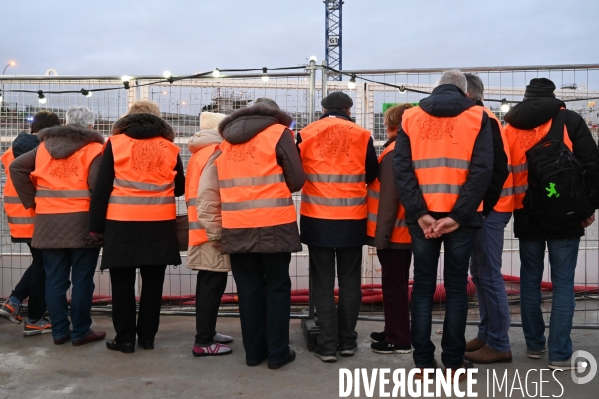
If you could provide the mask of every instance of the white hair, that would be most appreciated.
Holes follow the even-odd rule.
[[[444,72],[437,82],[437,86],[445,84],[450,84],[456,86],[460,89],[465,93],[467,93],[467,82],[466,78],[462,72],[458,70],[451,70]]]
[[[68,109],[66,113],[66,125],[75,125],[85,127],[93,126],[95,121],[95,117],[92,111],[88,107],[82,106],[73,106]]]
[[[484,86],[483,82],[479,76],[471,73],[464,73],[467,81],[467,88],[468,92],[467,93],[468,97],[476,101],[482,101],[484,98]]]

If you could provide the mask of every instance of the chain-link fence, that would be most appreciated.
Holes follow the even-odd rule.
[[[102,89],[124,86],[118,77],[0,77],[3,101],[0,105],[0,151],[5,152],[19,132],[28,130],[33,114],[42,109],[54,111],[63,119],[68,106],[86,105],[96,112],[96,129],[107,137],[113,122],[126,112],[129,105],[136,100],[146,99],[158,103],[166,121],[173,126],[185,166],[190,156],[186,145],[189,137],[199,130],[199,114],[205,110],[229,114],[261,97],[272,98],[293,117],[297,131],[321,115],[320,101],[324,93],[343,89],[353,98],[352,116],[356,123],[372,131],[379,152],[386,138],[382,118],[383,110],[395,103],[416,103],[431,91],[444,69],[342,71],[348,76],[357,76],[355,88],[350,89],[347,81],[328,81],[327,77],[338,72],[311,63],[302,72],[269,74],[268,80],[261,74],[234,74],[217,78],[209,76],[167,82],[161,77],[146,76],[131,78],[130,89],[95,91],[91,97],[83,96],[79,90]],[[461,68],[462,71],[477,73],[485,84],[485,104],[502,119],[502,104],[521,101],[528,80],[535,77],[548,77],[557,84],[556,96],[568,101],[566,106],[582,115],[596,138],[599,114],[594,101],[599,98],[599,65],[507,68]],[[585,328],[599,328],[599,223],[594,223],[587,231],[581,242],[576,273],[577,299],[575,326]],[[26,245],[11,243],[6,217],[2,212],[0,230],[0,298],[6,298],[29,265],[30,258]],[[168,268],[164,288],[163,309],[165,313],[194,314],[196,272],[186,269],[184,252],[182,266]],[[360,317],[382,320],[382,297],[380,289],[380,267],[374,248],[364,247],[362,282],[368,285]],[[517,240],[513,237],[511,223],[506,230],[503,258],[503,271],[506,280],[514,326],[520,324],[518,275],[520,265]],[[307,309],[308,269],[308,252],[306,247],[302,252],[293,255],[290,267],[293,293],[292,315],[303,318]],[[110,310],[110,285],[108,273],[98,272],[95,277],[96,289],[94,296],[95,310]],[[220,311],[222,315],[237,315],[236,288],[231,275]],[[476,296],[471,294],[470,322],[475,323],[478,319]],[[551,292],[547,287],[543,293],[547,322],[550,308]],[[443,319],[443,301],[440,297],[435,306],[435,318]],[[40,104],[36,93],[24,93],[17,90],[45,93],[46,104]],[[179,214],[187,213],[181,198],[178,203]],[[439,284],[442,284],[443,259],[439,263]],[[550,281],[548,261],[543,281]],[[299,211],[299,195],[294,195],[295,204]],[[57,91],[78,93],[48,93]]]

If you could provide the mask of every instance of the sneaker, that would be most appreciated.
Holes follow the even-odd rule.
[[[584,366],[579,362],[574,364],[571,357],[564,361],[549,361],[548,368],[554,370],[568,371],[573,370],[577,372],[583,372],[586,368],[586,366],[582,367]]]
[[[374,342],[382,342],[386,340],[386,334],[383,332],[374,332],[370,334],[371,341]]]
[[[542,354],[546,352],[547,351],[547,347],[545,346],[543,349],[539,350],[535,350],[527,349],[527,357],[533,359],[540,359],[542,358]]]
[[[192,349],[193,356],[197,357],[212,356],[219,356],[231,354],[233,349],[228,346],[220,344],[215,342],[209,346],[204,347],[194,344],[193,351]]]
[[[316,347],[313,352],[316,357],[320,358],[323,362],[328,363],[334,363],[338,360],[337,359],[336,353],[328,353],[323,351],[322,352],[320,348]]]
[[[213,340],[217,343],[223,344],[227,344],[233,342],[233,338],[230,336],[225,335],[217,332],[213,337]]]
[[[22,318],[20,315],[20,311],[21,305],[16,305],[12,303],[8,298],[0,308],[0,316],[7,319],[16,324],[22,324]]]
[[[408,354],[412,352],[411,346],[401,347],[403,346],[397,346],[393,344],[386,341],[380,342],[374,342],[371,344],[371,348],[375,353],[384,354],[391,354],[395,353],[400,354]]]
[[[339,352],[341,357],[352,357],[358,349],[358,347],[357,343],[354,343],[353,345],[341,347],[339,348]]]
[[[31,336],[38,335],[46,333],[51,333],[52,329],[52,324],[47,318],[43,318],[34,323],[27,321],[25,323],[23,336]]]

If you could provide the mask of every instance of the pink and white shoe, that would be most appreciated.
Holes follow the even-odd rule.
[[[232,348],[226,345],[220,344],[215,342],[211,345],[206,347],[199,346],[195,343],[192,352],[194,357],[214,356],[218,356],[227,355],[232,353]]]

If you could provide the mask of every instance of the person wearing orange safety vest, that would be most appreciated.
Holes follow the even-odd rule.
[[[353,356],[357,349],[357,333],[355,329],[362,298],[361,283],[362,248],[366,243],[367,205],[367,184],[377,179],[378,161],[370,132],[351,121],[352,98],[342,92],[332,92],[321,101],[324,113],[319,120],[312,123],[299,132],[297,142],[307,180],[302,192],[300,228],[302,241],[309,249],[311,296],[316,309],[319,331],[313,354],[324,362],[331,363],[337,361],[337,351],[344,357]],[[334,294],[336,269],[339,282],[339,299],[337,307]]]
[[[52,334],[55,344],[59,345],[71,341],[74,347],[103,339],[106,332],[92,330],[90,314],[94,289],[94,275],[100,250],[99,245],[88,245],[83,241],[89,229],[89,212],[91,195],[95,188],[96,175],[102,158],[101,153],[104,140],[101,134],[93,130],[94,114],[89,108],[76,106],[68,109],[66,113],[66,125],[47,128],[39,132],[40,145],[35,149],[15,159],[9,167],[11,179],[24,207],[35,210],[36,214],[31,246],[41,250],[46,276],[46,299],[49,315],[52,322]],[[66,297],[71,284],[70,321]]]
[[[176,197],[183,195],[185,190],[185,181],[183,164],[179,155],[180,147],[173,143],[175,136],[172,127],[161,118],[158,105],[147,101],[133,103],[128,113],[113,124],[111,135],[103,149],[104,156],[92,197],[89,241],[104,241],[101,270],[109,269],[110,275],[113,310],[112,319],[117,336],[106,342],[107,349],[129,353],[134,352],[136,337],[140,346],[148,351],[154,348],[154,339],[159,327],[161,302],[165,275],[167,265],[180,265],[181,261],[176,232]],[[135,289],[137,268],[141,277],[142,288],[139,304],[139,316],[136,323]]]
[[[407,354],[412,353],[410,325],[408,288],[409,284],[409,273],[411,262],[411,238],[405,219],[405,210],[401,204],[394,180],[391,154],[395,147],[395,141],[404,111],[413,107],[410,103],[394,105],[384,113],[384,122],[388,139],[379,158],[379,166],[378,177],[368,185],[368,195],[367,199],[368,211],[367,229],[368,245],[376,247],[379,261],[381,265],[381,274],[385,322],[383,332],[372,332],[370,337],[373,342],[370,348],[376,353],[389,354],[394,353]]]
[[[523,330],[529,358],[540,359],[548,348],[549,369],[583,370],[572,356],[573,348],[570,336],[575,307],[574,279],[581,236],[585,234],[585,229],[595,221],[594,210],[599,207],[599,154],[597,145],[585,121],[578,113],[566,109],[566,103],[555,97],[555,84],[547,78],[534,78],[526,87],[523,101],[512,108],[504,117],[506,122],[505,131],[508,138],[514,183],[515,210],[514,215],[514,234],[519,240],[521,291],[520,299]],[[547,137],[551,140],[560,141],[568,148],[584,170],[586,194],[588,198],[588,218],[581,216],[579,220],[565,222],[551,219],[554,210],[548,211],[540,208],[548,202],[535,201],[535,209],[530,208],[532,198],[529,186],[529,167],[526,152]],[[553,285],[552,307],[548,340],[545,336],[545,321],[541,308],[541,282],[544,277],[546,249],[551,269],[551,281]],[[562,189],[554,183],[554,187],[539,187],[547,198],[572,195],[572,189]],[[578,197],[577,203],[583,203]]]
[[[292,193],[301,190],[305,179],[292,134],[288,128],[292,122],[291,116],[281,110],[273,99],[259,98],[252,106],[236,111],[219,124],[219,131],[224,139],[220,147],[222,152],[215,162],[217,169],[221,202],[222,226],[221,253],[229,254],[239,300],[241,326],[247,366],[255,366],[268,359],[268,368],[277,369],[294,360],[295,352],[289,346],[289,324],[291,297],[291,283],[289,275],[289,267],[292,252],[298,252],[302,250],[296,218],[296,213]]]
[[[233,338],[216,332],[217,316],[222,296],[226,288],[228,273],[231,269],[229,255],[220,254],[222,225],[221,206],[218,179],[215,161],[221,154],[219,147],[223,139],[217,130],[219,124],[227,115],[205,111],[200,114],[200,130],[191,137],[188,143],[188,148],[191,154],[187,167],[185,196],[188,211],[189,231],[189,245],[186,266],[193,270],[197,270],[196,297],[196,335],[192,353],[196,356],[218,356],[232,353],[231,347],[225,344],[232,342]]]
[[[411,235],[414,260],[414,282],[411,300],[411,324],[413,356],[419,377],[427,369],[437,368],[437,363],[434,356],[435,347],[431,340],[432,305],[438,277],[438,267],[442,244],[444,248],[444,284],[447,294],[441,360],[452,375],[473,366],[464,358],[466,321],[468,308],[466,291],[469,262],[476,230],[482,226],[482,200],[492,179],[493,165],[493,145],[490,119],[485,110],[466,97],[467,85],[466,78],[460,71],[451,70],[442,74],[436,87],[430,96],[420,101],[419,106],[405,111],[393,154],[394,174],[400,197],[406,210],[406,219]]]
[[[18,324],[22,322],[20,311],[22,302],[28,297],[28,317],[24,325],[24,335],[28,336],[51,332],[52,328],[51,322],[43,317],[47,308],[45,298],[45,274],[41,250],[31,247],[31,239],[33,235],[35,213],[34,209],[25,209],[20,200],[10,178],[9,166],[14,159],[36,148],[39,144],[37,133],[47,127],[60,126],[60,120],[55,113],[43,110],[37,113],[33,118],[31,125],[31,134],[22,131],[13,142],[11,147],[2,155],[2,162],[6,178],[3,193],[3,202],[11,237],[12,243],[27,243],[32,257],[32,263],[23,274],[9,297],[0,307],[0,316]]]
[[[501,123],[494,113],[483,105],[484,93],[484,84],[477,75],[466,73],[468,91],[466,95],[483,108],[490,120],[493,139],[493,174],[490,185],[483,200],[483,225],[476,233],[470,268],[473,281],[476,287],[480,314],[480,321],[477,337],[467,342],[465,358],[475,363],[511,362],[512,357],[508,333],[510,324],[509,305],[502,273],[502,259],[504,236],[504,230],[510,219],[513,211],[513,183],[507,138]]]

